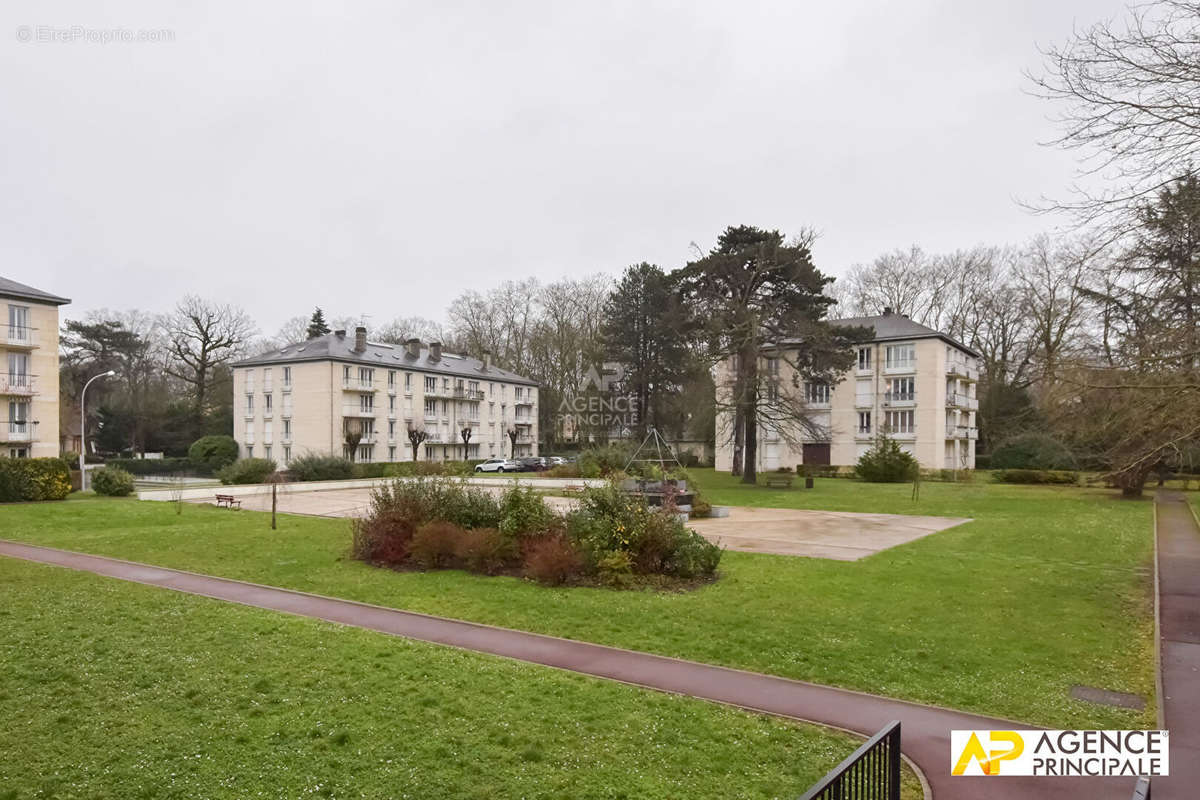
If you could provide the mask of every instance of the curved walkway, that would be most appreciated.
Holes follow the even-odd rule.
[[[409,612],[87,554],[0,540],[0,555],[90,572],[94,574],[227,601],[525,661],[672,693],[683,694],[753,710],[870,734],[895,718],[902,721],[903,752],[923,770],[935,799],[954,798],[994,800],[998,798],[1128,800],[1133,790],[1132,779],[1046,779],[970,777],[950,778],[950,730],[1027,727],[1016,723],[782,678],[588,643]],[[797,787],[797,797],[808,787]]]

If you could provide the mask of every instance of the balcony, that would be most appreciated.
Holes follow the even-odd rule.
[[[532,418],[516,418],[513,424],[517,426],[521,426],[526,427],[531,426],[533,422]]]
[[[947,428],[947,439],[959,439],[974,440],[978,438],[978,429],[967,426],[956,426]]]
[[[859,440],[868,440],[873,438],[873,433],[871,427],[867,426],[865,427],[858,427],[855,432],[855,438]]]
[[[34,441],[33,431],[35,426],[34,422],[13,422],[11,421],[0,427],[0,440],[9,443],[28,443]]]
[[[36,329],[25,326],[6,325],[8,326],[0,326],[0,333],[4,334],[4,338],[0,342],[6,349],[33,349],[38,347]]]
[[[30,396],[36,393],[35,380],[36,376],[27,374],[2,373],[0,377],[0,395],[21,396]]]
[[[517,444],[530,444],[535,440],[532,436],[528,434],[519,434],[516,439]]]
[[[916,393],[915,392],[885,392],[883,405],[887,407],[911,407],[915,405],[916,401]]]
[[[291,419],[293,412],[292,408],[289,406],[285,406],[280,410],[280,415],[281,419]]]
[[[453,398],[459,400],[463,400],[475,402],[482,401],[485,396],[484,391],[464,388],[460,387],[456,387],[453,392]]]
[[[376,414],[376,410],[372,407],[365,408],[359,405],[352,406],[343,406],[343,417],[364,417],[373,418]]]
[[[359,444],[372,444],[376,443],[377,439],[377,435],[373,431],[368,433],[363,433],[359,441]]]
[[[963,393],[957,392],[950,392],[947,394],[946,405],[949,408],[957,408],[974,411],[978,409],[978,399]]]
[[[455,390],[450,388],[442,387],[435,387],[431,388],[426,386],[424,390],[424,397],[431,397],[446,398],[451,399],[455,397]]]
[[[479,419],[468,419],[460,421],[461,422],[474,428],[480,427],[481,423]]]
[[[945,370],[946,375],[970,381],[977,381],[978,377],[978,371],[976,367],[969,365],[964,361],[956,360],[952,360],[947,362]]]
[[[343,390],[348,391],[371,392],[377,391],[372,381],[365,381],[357,379],[343,379]]]
[[[443,435],[439,432],[429,432],[425,440],[425,441],[431,443],[438,443],[443,441]]]
[[[874,405],[874,395],[856,395],[855,402],[855,408],[872,408]]]
[[[523,406],[529,406],[531,407],[534,403],[533,399],[527,398],[514,399],[514,406],[518,407]]]

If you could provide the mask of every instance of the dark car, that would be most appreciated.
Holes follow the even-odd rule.
[[[524,457],[516,460],[522,465],[523,471],[532,471],[537,472],[544,471],[550,467],[545,458],[538,457]]]

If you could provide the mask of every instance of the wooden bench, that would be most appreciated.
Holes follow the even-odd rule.
[[[231,495],[221,494],[216,494],[215,496],[217,506],[232,509],[240,509],[241,500]]]
[[[765,485],[769,488],[790,488],[793,481],[793,476],[789,474],[782,474],[777,473],[773,474],[767,474],[765,480]]]

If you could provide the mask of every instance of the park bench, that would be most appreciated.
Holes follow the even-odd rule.
[[[765,483],[768,488],[790,488],[793,480],[793,476],[789,474],[784,474],[777,473],[773,474],[768,474],[765,479]]]
[[[241,500],[231,495],[223,494],[216,494],[215,497],[217,506],[232,509],[236,508],[240,510]]]

